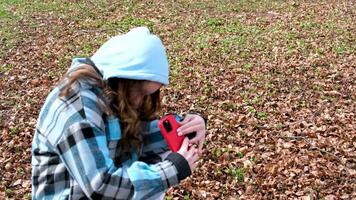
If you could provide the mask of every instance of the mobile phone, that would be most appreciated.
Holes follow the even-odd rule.
[[[182,136],[178,136],[178,134],[177,130],[181,125],[177,122],[175,117],[173,114],[169,114],[164,117],[158,121],[158,125],[162,134],[166,141],[169,147],[172,151],[173,152],[177,152],[180,148],[183,142],[184,138],[184,137],[188,137],[190,139],[194,138],[196,136],[196,132],[193,132]]]
[[[167,115],[158,121],[158,125],[161,131],[161,132],[167,143],[172,152],[177,152],[180,148],[183,142],[185,136],[178,136],[178,134],[177,130],[180,126],[180,125],[176,120],[175,116],[172,114],[168,115]]]

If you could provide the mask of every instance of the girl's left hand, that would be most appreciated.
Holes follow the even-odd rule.
[[[186,135],[193,132],[196,132],[196,136],[190,140],[190,143],[193,143],[198,145],[198,151],[199,155],[201,155],[206,132],[205,122],[203,118],[201,116],[194,114],[188,114],[180,124],[181,124],[181,127],[177,129],[178,134],[179,136]]]

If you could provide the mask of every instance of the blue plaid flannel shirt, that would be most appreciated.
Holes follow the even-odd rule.
[[[60,86],[54,89],[49,95],[40,113],[32,145],[32,199],[49,199],[53,200],[60,199],[156,199],[164,193],[169,187],[179,184],[178,182],[191,174],[187,161],[175,153],[171,153],[163,162],[158,155],[169,150],[157,126],[157,120],[147,123],[147,130],[142,133],[144,143],[141,154],[139,156],[132,152],[119,152],[118,143],[121,137],[119,118],[111,118],[104,120],[98,102],[102,101],[97,95],[98,89],[87,87],[83,84],[77,83],[71,96],[62,99],[58,97]]]

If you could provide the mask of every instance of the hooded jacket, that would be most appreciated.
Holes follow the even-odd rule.
[[[121,130],[119,119],[115,117],[104,119],[98,102],[102,101],[99,97],[100,89],[78,82],[73,85],[72,94],[63,99],[58,96],[63,85],[59,85],[49,94],[41,110],[38,120],[32,145],[32,199],[156,199],[170,187],[176,185],[182,180],[191,174],[188,162],[180,155],[176,153],[170,153],[166,159],[162,160],[156,155],[168,151],[167,145],[163,138],[157,125],[157,120],[149,122],[142,133],[144,144],[140,155],[128,151],[129,156],[124,152],[119,152],[118,147],[121,136]],[[116,77],[129,79],[154,81],[168,85],[168,63],[164,47],[160,39],[156,36],[151,34],[147,28],[139,27],[132,30],[126,34],[117,36],[112,38],[102,45],[99,49],[91,58],[105,80]],[[75,58],[72,63],[69,72],[77,68],[81,63],[85,62],[85,58]]]

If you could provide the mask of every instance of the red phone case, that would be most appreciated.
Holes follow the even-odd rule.
[[[177,152],[180,148],[183,142],[184,138],[184,136],[178,136],[177,130],[180,126],[180,125],[176,120],[174,116],[174,115],[171,114],[164,117],[158,121],[158,125],[160,129],[162,134],[166,141],[169,147],[172,151],[173,152]],[[172,130],[168,131],[166,129],[164,126],[165,121],[167,121],[170,123]]]

